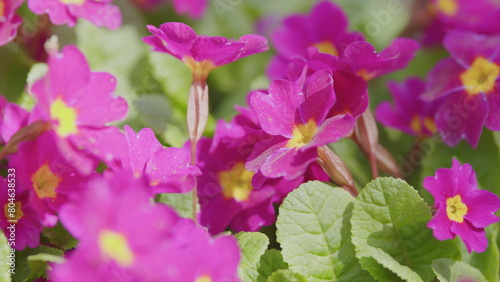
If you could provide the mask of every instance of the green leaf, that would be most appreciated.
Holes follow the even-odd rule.
[[[440,282],[446,282],[463,281],[478,282],[485,282],[487,281],[480,271],[464,262],[451,260],[452,259],[439,259],[432,262],[432,267]]]
[[[192,218],[193,214],[192,203],[193,195],[192,191],[187,193],[162,193],[157,196],[156,201],[167,205],[175,209],[178,215],[185,218]],[[198,206],[199,211],[199,203]]]
[[[259,275],[258,269],[259,263],[261,257],[265,252],[269,243],[269,240],[267,236],[261,233],[257,232],[239,232],[236,236],[240,248],[242,252],[242,256],[238,270],[238,274],[242,281],[255,281]]]
[[[134,105],[139,115],[139,119],[145,127],[149,127],[156,132],[165,132],[167,123],[171,118],[171,108],[170,104],[164,95],[156,94],[150,94],[146,95],[143,95],[134,101]]]
[[[354,255],[354,247],[350,241],[350,220],[354,199],[350,194],[342,189],[333,187],[321,182],[315,181],[303,184],[287,196],[280,208],[277,223],[277,239],[283,249],[282,253],[285,261],[289,264],[291,270],[304,276],[310,281],[330,281],[334,280],[343,281],[351,281],[355,278],[359,280],[370,280],[369,274],[362,269]]]
[[[28,263],[30,267],[32,272],[31,277],[35,278],[38,277],[43,277],[47,278],[46,271],[47,267],[47,263],[63,263],[65,259],[61,256],[43,253],[38,253],[40,254],[32,255],[27,257]]]
[[[168,54],[157,52],[150,52],[148,57],[153,76],[160,84],[162,88],[167,95],[173,106],[182,109],[186,112],[187,108],[188,97],[192,80],[191,70],[180,60]]]
[[[265,251],[264,255],[260,259],[257,270],[259,274],[257,277],[256,281],[259,282],[261,281],[264,282],[276,271],[282,269],[287,269],[288,265],[283,259],[282,255],[280,251],[275,249],[270,249]]]
[[[269,277],[267,281],[270,282],[307,282],[308,280],[304,277],[301,275],[297,273],[295,273],[289,270],[278,270]]]
[[[493,133],[494,139],[497,146],[500,152],[500,131],[496,131],[494,132]]]
[[[41,245],[35,248],[28,248],[22,251],[16,253],[16,274],[12,276],[13,281],[16,282],[26,281],[26,280],[30,281],[40,277],[40,270],[35,263],[36,269],[32,269],[29,263],[29,257],[38,254],[45,254],[57,256],[63,256],[63,251],[58,249],[57,249]]]
[[[51,228],[44,228],[43,235],[49,239],[50,243],[58,248],[65,250],[75,248],[79,241],[73,237],[64,227],[59,221],[58,224]]]
[[[356,255],[360,260],[361,265],[377,279],[382,280],[396,280],[395,274],[401,278],[416,281],[431,281],[435,276],[430,266],[435,259],[442,258],[458,258],[460,254],[459,248],[456,242],[452,240],[446,241],[439,241],[434,238],[430,229],[425,226],[431,218],[430,207],[426,205],[415,189],[414,189],[401,179],[388,178],[379,178],[371,182],[361,192],[355,202],[351,220],[352,226],[352,241],[356,247]]]
[[[461,244],[462,248],[463,261],[467,263],[481,271],[488,281],[493,282],[498,281],[499,265],[499,252],[497,240],[498,234],[499,224],[494,224],[486,227],[486,235],[488,239],[489,243],[488,247],[485,252],[481,253],[474,252],[470,254],[468,253],[464,244]]]
[[[6,263],[1,263],[0,266],[0,281],[10,282],[11,280],[10,271],[11,267],[8,263],[9,258],[8,258],[11,249],[9,245],[6,237],[3,232],[1,233],[0,234],[0,257],[4,259]]]

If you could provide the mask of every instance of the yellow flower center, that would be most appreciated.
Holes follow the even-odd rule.
[[[212,280],[210,276],[208,275],[204,275],[200,277],[195,280],[194,282],[212,282]]]
[[[410,125],[411,129],[417,134],[423,134],[423,130],[426,129],[430,132],[432,133],[436,132],[437,129],[434,121],[432,118],[428,117],[423,118],[423,125],[422,123],[422,119],[419,115],[415,115],[412,119]]]
[[[366,69],[363,69],[359,70],[356,74],[362,78],[366,81],[367,81],[371,80],[374,76],[373,77],[373,73],[368,72]]]
[[[437,8],[444,14],[448,16],[452,16],[455,15],[458,10],[458,3],[455,1],[457,0],[438,0],[437,3]]]
[[[248,200],[249,196],[253,189],[252,183],[252,179],[254,172],[246,170],[244,162],[237,162],[230,170],[219,172],[218,175],[219,181],[222,188],[223,195],[227,200],[232,198],[239,202],[243,201]]]
[[[304,146],[311,141],[315,134],[317,130],[317,125],[315,121],[311,119],[305,124],[301,124],[296,126],[293,131],[293,136],[288,142],[286,146],[286,147],[291,148],[299,148]]]
[[[16,207],[9,207],[9,203],[5,204],[4,207],[4,214],[6,219],[9,220],[17,220],[21,219],[24,215],[22,211],[22,204],[19,200],[18,202],[14,202],[15,206]],[[13,217],[10,216],[13,215]]]
[[[37,195],[40,199],[47,198],[55,198],[57,194],[55,190],[59,185],[62,180],[59,176],[53,173],[50,169],[48,163],[45,163],[33,174],[31,178],[34,189]]]
[[[104,230],[99,233],[98,241],[99,247],[103,256],[109,258],[113,260],[122,267],[127,267],[133,264],[134,260],[134,255],[128,243],[127,238],[123,234],[116,232],[108,230]]]
[[[337,49],[334,44],[330,41],[329,40],[325,40],[325,41],[320,42],[312,45],[310,46],[318,48],[319,52],[326,53],[336,56],[339,56],[339,53]]]
[[[81,5],[86,1],[84,0],[61,0],[62,3],[68,5],[68,4],[75,5]]]
[[[482,93],[487,93],[491,92],[494,88],[496,80],[500,74],[500,66],[482,57],[477,57],[474,61],[469,69],[464,72],[460,75],[461,82],[465,86],[465,90],[471,95]]]
[[[464,217],[467,213],[468,209],[466,205],[463,203],[460,195],[456,195],[456,196],[452,198],[448,198],[446,202],[447,207],[446,208],[447,215],[449,219],[456,222],[461,223],[464,221]]]
[[[61,98],[57,98],[51,105],[50,110],[51,118],[57,121],[56,130],[57,134],[61,137],[66,137],[69,135],[79,133],[76,125],[77,113],[76,109],[67,106],[65,102]]]
[[[191,57],[187,56],[186,55],[183,59],[184,63],[191,69],[192,73],[193,80],[196,82],[205,82],[210,72],[211,71],[216,68],[212,62],[208,60],[204,60],[200,62],[196,61]]]

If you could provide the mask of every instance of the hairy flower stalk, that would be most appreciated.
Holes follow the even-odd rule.
[[[187,127],[190,141],[191,157],[191,165],[196,165],[196,155],[197,145],[199,140],[203,134],[204,130],[205,130],[208,118],[208,85],[203,81],[196,81],[193,75],[193,82],[190,89],[187,112]],[[193,196],[192,208],[193,212],[193,218],[196,222],[198,196],[197,193],[197,183],[195,180],[195,186],[192,192]]]

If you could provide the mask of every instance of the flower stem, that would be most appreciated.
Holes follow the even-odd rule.
[[[191,152],[191,165],[196,165],[196,159],[197,145],[205,129],[208,118],[208,87],[204,81],[200,81],[194,80],[191,86],[188,103],[187,116],[187,127],[189,135]],[[195,186],[193,190],[192,208],[193,212],[193,219],[197,224],[197,205],[198,201],[197,190],[197,182],[195,182]]]

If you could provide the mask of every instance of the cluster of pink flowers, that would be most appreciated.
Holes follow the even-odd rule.
[[[449,1],[432,1],[432,7],[436,10],[437,15],[434,23],[430,25],[429,29],[435,32],[442,31],[441,35],[434,35],[435,39],[442,43],[451,56],[438,62],[428,75],[427,82],[417,82],[412,78],[403,83],[398,90],[394,84],[390,84],[390,89],[396,101],[395,108],[386,103],[381,104],[377,112],[377,117],[382,124],[399,129],[410,134],[420,136],[430,136],[437,131],[445,143],[451,146],[456,146],[463,138],[473,147],[477,146],[484,126],[492,131],[500,131],[500,93],[498,89],[497,82],[500,77],[500,38],[498,34],[500,7],[491,1],[487,0],[480,3],[473,3],[469,1],[451,0]]]
[[[146,128],[137,133],[125,125],[125,133],[108,124],[125,118],[128,107],[124,99],[115,95],[116,80],[111,74],[91,71],[84,56],[75,46],[69,45],[60,52],[52,52],[49,57],[47,73],[27,90],[36,98],[36,106],[29,112],[12,103],[2,100],[1,135],[10,168],[16,173],[16,218],[9,217],[6,207],[0,225],[6,232],[11,223],[7,220],[16,220],[17,236],[14,248],[18,250],[36,247],[40,242],[40,234],[44,227],[54,227],[59,220],[79,242],[78,248],[69,255],[66,263],[55,266],[50,275],[54,281],[67,281],[68,275],[83,274],[78,281],[100,280],[104,277],[121,279],[118,275],[140,278],[146,275],[154,280],[194,281],[201,278],[234,282],[240,254],[235,239],[227,236],[214,239],[205,231],[190,220],[181,218],[165,205],[152,203],[151,197],[159,193],[187,192],[192,190],[200,169],[191,165],[189,151],[181,148],[165,148],[158,141],[151,130]],[[2,205],[8,207],[7,193],[1,193]],[[7,192],[7,180],[1,178],[2,191]],[[157,257],[170,258],[170,262],[158,263]],[[99,164],[106,166],[103,173],[96,172]],[[172,272],[167,269],[182,267],[183,271]],[[184,253],[193,253],[189,256],[180,256]]]
[[[57,25],[62,25],[66,24],[70,27],[74,27],[80,18],[87,20],[98,26],[102,26],[114,30],[119,28],[122,23],[122,16],[119,7],[112,4],[113,0],[27,0],[28,7],[35,15],[48,15],[52,24]],[[22,18],[14,12],[22,5],[25,0],[0,0],[0,47],[10,42],[16,37],[18,28],[22,23]],[[187,14],[190,18],[198,19],[202,17],[208,5],[208,0],[172,0],[174,7],[178,14]],[[165,1],[161,0],[130,0],[135,2],[146,9],[149,9]]]

